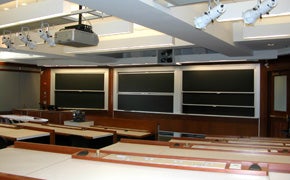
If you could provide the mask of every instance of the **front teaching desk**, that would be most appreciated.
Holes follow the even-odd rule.
[[[0,150],[0,179],[7,176],[7,174],[13,174],[14,179],[27,179],[31,178],[38,179],[44,179],[61,180],[66,179],[75,180],[84,179],[88,180],[92,179],[105,180],[117,180],[121,179],[132,180],[164,179],[171,180],[186,180],[190,179],[205,180],[281,180],[289,178],[289,174],[271,172],[267,175],[261,175],[233,173],[224,173],[211,171],[179,169],[172,167],[171,168],[151,166],[149,165],[145,166],[136,164],[130,164],[111,162],[105,162],[101,160],[105,157],[110,157],[110,155],[101,153],[93,149],[86,149],[71,147],[62,147],[55,145],[48,145],[20,142],[16,142],[14,147],[10,147]],[[78,154],[84,151],[84,150],[94,155],[94,160]]]

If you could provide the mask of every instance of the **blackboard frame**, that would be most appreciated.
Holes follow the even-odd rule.
[[[104,110],[108,109],[108,83],[109,79],[108,78],[109,70],[105,68],[72,68],[68,69],[53,69],[51,72],[51,89],[52,93],[50,99],[52,104],[57,106],[61,109],[71,109],[94,110]],[[84,86],[80,88],[75,86],[67,88],[56,86],[57,74],[60,74],[66,76],[74,75],[78,75],[81,77],[89,77],[89,82],[95,81],[94,84],[97,80],[98,85],[94,85],[88,88],[89,87]],[[61,94],[65,96],[61,99],[70,99],[63,103],[55,99]],[[70,82],[79,82],[71,78]],[[72,104],[68,101],[75,102],[72,106]],[[88,79],[87,78],[83,78],[83,81]]]
[[[184,70],[182,77],[182,113],[187,114],[202,114],[207,115],[230,116],[236,116],[255,117],[255,91],[254,93],[255,85],[255,74],[254,69],[223,69],[215,70],[217,69],[208,70]]]
[[[88,73],[84,74],[72,73],[56,73],[55,76],[55,89],[58,90],[104,90],[104,74],[102,73]]]
[[[137,71],[135,72],[121,72],[117,73],[118,82],[117,85],[118,89],[117,93],[118,99],[117,110],[128,111],[152,112],[167,113],[174,113],[174,71]]]

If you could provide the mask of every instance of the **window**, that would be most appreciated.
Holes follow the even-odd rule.
[[[275,111],[279,111],[286,112],[287,110],[287,77],[286,75],[283,75],[279,76],[275,76],[274,79],[274,109]]]

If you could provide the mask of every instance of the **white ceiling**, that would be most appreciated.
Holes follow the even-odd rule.
[[[270,15],[258,20],[254,25],[250,26],[244,25],[242,20],[228,21],[227,17],[240,17],[241,13],[251,8],[256,4],[257,0],[219,0],[228,8],[223,16],[220,17],[222,22],[215,22],[209,25],[205,30],[201,30],[194,28],[193,24],[194,18],[200,16],[208,7],[207,0],[166,0],[171,6],[163,6],[164,0],[112,0],[108,1],[100,0],[68,0],[71,2],[83,5],[91,9],[100,11],[106,14],[105,17],[89,21],[100,36],[100,42],[98,46],[83,48],[77,48],[58,45],[53,48],[48,48],[41,44],[34,50],[30,50],[26,47],[18,46],[19,42],[15,42],[15,52],[19,51],[34,54],[44,53],[46,56],[42,58],[26,59],[11,59],[7,61],[34,64],[41,66],[72,65],[86,65],[90,66],[99,65],[157,64],[156,56],[148,58],[145,54],[150,50],[169,48],[175,49],[178,55],[174,61],[182,63],[189,63],[215,61],[274,59],[278,56],[290,53],[290,0],[279,0],[277,6]],[[31,30],[35,29],[40,22],[49,22],[49,24],[53,24],[52,31],[57,31],[70,23],[76,23],[67,17],[70,14],[75,14],[73,12],[52,17],[36,21],[0,28],[1,31],[8,30],[14,33],[22,26],[29,26]],[[119,31],[125,33],[116,35],[106,36],[102,36],[101,31],[109,31],[112,33]],[[9,51],[2,46],[1,51]],[[202,52],[195,49],[204,48]],[[271,17],[271,14],[280,16]]]

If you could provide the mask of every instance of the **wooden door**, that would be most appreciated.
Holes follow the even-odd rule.
[[[269,118],[270,136],[273,137],[290,137],[289,132],[290,100],[290,70],[286,70],[288,71],[272,71],[271,73],[269,91],[270,89],[270,96],[269,113]]]

